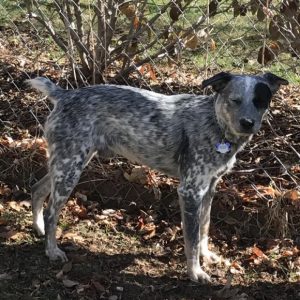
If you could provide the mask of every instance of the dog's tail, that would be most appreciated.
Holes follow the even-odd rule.
[[[37,77],[33,79],[26,80],[27,85],[28,84],[35,89],[41,92],[50,98],[54,104],[57,102],[58,97],[57,92],[61,91],[65,91],[62,88],[56,85],[51,81],[48,79],[44,77]]]

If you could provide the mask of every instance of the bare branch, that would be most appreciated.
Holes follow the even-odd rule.
[[[174,48],[176,43],[179,41],[175,40],[163,47],[163,49],[158,50],[156,53],[135,64],[130,66],[126,69],[119,73],[115,78],[117,80],[127,75],[132,72],[138,67],[155,59],[160,56],[164,56],[168,54],[168,52]],[[181,39],[183,39],[199,28],[206,20],[208,16],[206,13],[205,15],[199,18],[198,21],[193,24],[190,28],[190,29],[185,32],[181,37]],[[146,49],[152,47],[155,41],[154,40],[151,44],[147,45]],[[135,53],[139,53],[146,50],[144,49],[139,51]]]
[[[82,19],[82,12],[79,4],[79,0],[73,0],[72,2],[74,9],[74,14],[76,19],[77,27],[76,25],[78,34],[80,40],[82,41],[84,36],[84,31]]]
[[[60,16],[65,26],[70,32],[71,37],[74,42],[79,53],[81,53],[82,61],[84,65],[88,66],[88,62],[86,58],[84,57],[92,57],[91,53],[80,38],[76,31],[72,28],[71,19],[72,16],[68,16],[68,15],[63,7],[57,2],[59,1],[55,1],[55,5],[56,9]]]
[[[29,18],[32,18],[36,20],[46,29],[53,39],[58,46],[66,53],[67,53],[67,46],[60,36],[59,37],[53,27],[52,23],[49,19],[48,21],[47,18],[41,10],[36,0],[33,0],[33,3],[39,14],[39,16],[29,11]]]

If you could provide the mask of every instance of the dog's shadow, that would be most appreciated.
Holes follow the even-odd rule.
[[[137,266],[137,261],[149,260],[152,254],[140,253],[112,254],[91,252],[82,248],[73,253],[68,253],[72,263],[67,267],[58,262],[50,263],[44,254],[44,246],[42,242],[13,246],[2,243],[0,250],[1,259],[0,266],[0,279],[1,299],[108,299],[114,295],[116,299],[217,299],[299,299],[300,283],[276,283],[256,281],[249,285],[229,284],[218,284],[218,280],[214,279],[212,284],[204,285],[191,282],[186,278],[171,271],[169,273],[167,265],[161,273],[151,273],[151,269],[147,270],[141,265],[135,269],[130,268],[133,264]]]

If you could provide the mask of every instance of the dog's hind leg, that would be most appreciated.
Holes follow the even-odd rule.
[[[76,154],[67,153],[67,157],[62,157],[62,151],[58,156],[57,152],[52,155],[55,157],[50,157],[51,192],[48,205],[45,213],[46,249],[46,255],[52,260],[61,259],[63,262],[68,260],[66,254],[58,248],[56,238],[56,230],[60,212],[75,186],[78,182],[83,169],[94,152],[88,150],[83,147],[74,153]]]
[[[51,183],[49,174],[46,174],[43,178],[32,186],[32,200],[33,222],[33,226],[36,231],[37,231],[38,235],[44,235],[45,233],[44,225],[43,208],[43,204],[46,199],[49,195],[51,190],[51,186],[50,188]]]
[[[43,211],[43,204],[44,202],[50,194],[51,190],[51,180],[50,175],[49,173],[45,175],[45,176],[32,186],[31,191],[32,197],[32,201],[33,223],[33,227],[37,232],[39,236],[45,235],[45,229]],[[96,152],[90,152],[87,158],[86,158],[84,166],[88,165],[89,162],[92,158]]]

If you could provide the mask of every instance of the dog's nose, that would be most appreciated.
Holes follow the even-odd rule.
[[[254,123],[255,123],[253,119],[243,118],[240,119],[240,124],[243,128],[247,129],[251,129],[254,125]]]

